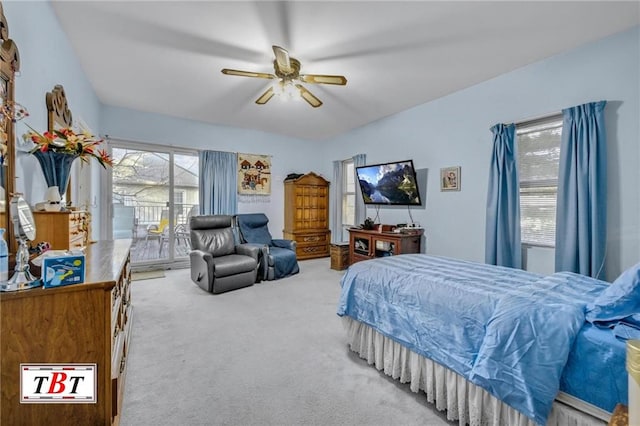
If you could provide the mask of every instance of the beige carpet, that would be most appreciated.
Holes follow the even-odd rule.
[[[141,281],[132,286],[133,326],[129,352],[121,426],[219,426],[438,426],[451,425],[427,401],[425,393],[412,393],[408,386],[386,376],[348,349],[346,333],[336,312],[342,272],[330,270],[329,258],[300,261],[300,273],[289,278],[266,282],[219,295],[207,293],[191,282],[189,269],[166,271],[166,278]]]
[[[149,279],[164,278],[165,274],[164,270],[159,270],[157,271],[142,271],[132,272],[132,281],[146,280]]]

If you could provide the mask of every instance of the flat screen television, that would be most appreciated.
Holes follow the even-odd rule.
[[[421,206],[421,200],[416,178],[416,174],[412,160],[394,162],[363,166],[356,168],[356,174],[361,190],[365,204],[382,205],[396,205]]]

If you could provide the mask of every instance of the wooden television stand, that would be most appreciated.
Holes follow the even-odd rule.
[[[421,252],[421,240],[424,232],[423,229],[407,229],[400,232],[392,232],[393,226],[389,225],[378,225],[382,228],[373,230],[366,230],[358,228],[351,228],[348,230],[350,235],[349,244],[349,264],[378,257]]]

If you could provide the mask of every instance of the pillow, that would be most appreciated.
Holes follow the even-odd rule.
[[[640,262],[625,271],[607,288],[591,303],[586,306],[586,320],[590,322],[599,321],[611,321],[621,319],[636,314],[640,313]]]

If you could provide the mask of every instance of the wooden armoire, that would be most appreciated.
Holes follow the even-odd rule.
[[[285,239],[295,240],[297,244],[297,257],[301,260],[329,256],[330,235],[329,224],[329,188],[330,182],[315,173],[311,172],[297,178],[285,180],[285,218],[283,234]]]

